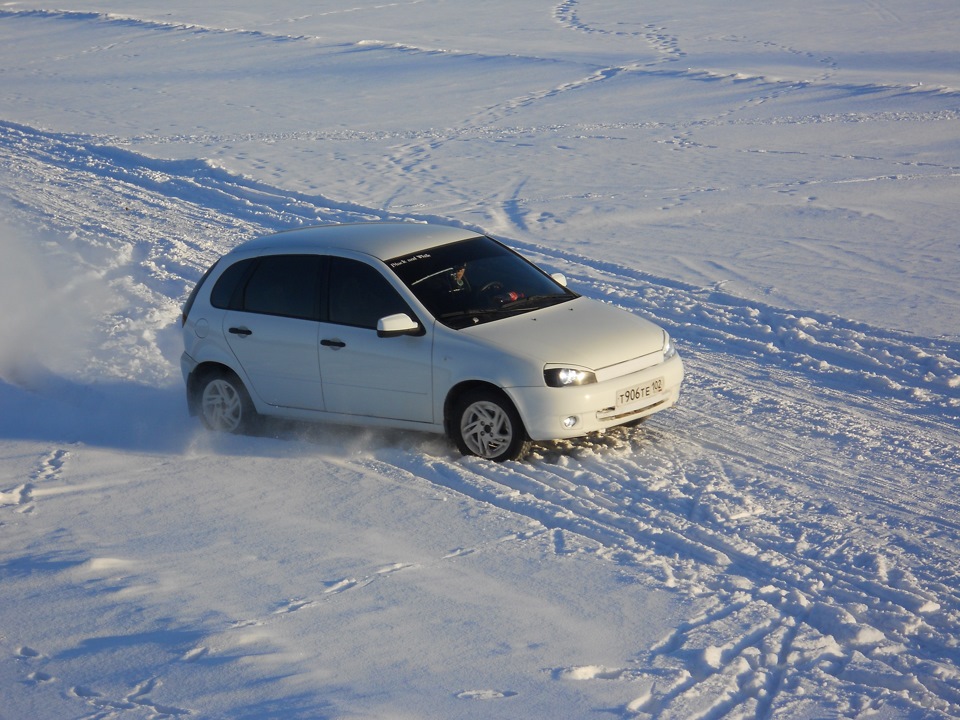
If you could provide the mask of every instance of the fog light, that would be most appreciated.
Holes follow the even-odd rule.
[[[562,419],[562,424],[565,429],[570,429],[574,427],[578,424],[579,420],[578,416],[569,416]]]

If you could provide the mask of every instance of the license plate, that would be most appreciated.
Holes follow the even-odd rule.
[[[664,378],[660,377],[649,382],[635,385],[618,391],[616,397],[616,406],[619,407],[641,402],[663,392],[664,388]]]

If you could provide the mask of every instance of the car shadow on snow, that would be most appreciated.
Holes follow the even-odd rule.
[[[243,436],[223,435],[205,430],[198,419],[189,415],[182,385],[154,387],[123,380],[84,383],[36,369],[28,374],[0,373],[0,440],[26,440],[63,444],[82,444],[131,451],[179,454],[204,449],[221,454],[275,455],[308,450],[338,457],[350,457],[382,450],[398,450],[454,462],[461,456],[450,439],[435,433],[267,418],[262,418],[255,431]],[[604,434],[569,440],[531,443],[521,462],[543,462],[554,465],[566,456],[614,452],[642,441],[642,428],[616,428]],[[262,440],[283,441],[282,447]]]
[[[397,429],[362,427],[331,423],[321,423],[273,418],[260,418],[256,428],[245,436],[308,444],[326,454],[345,457],[380,451],[397,451],[430,457],[444,461],[455,462],[462,457],[452,440],[440,434]],[[558,464],[566,457],[620,453],[627,449],[634,451],[647,441],[648,435],[640,424],[613,428],[605,432],[567,440],[530,442],[524,454],[516,462]],[[240,448],[229,436],[216,444],[225,452],[249,452],[253,449],[248,444]]]
[[[83,383],[49,373],[33,371],[29,375],[5,373],[0,377],[0,440],[27,440],[65,444],[78,443],[128,450],[152,452],[180,452],[189,446],[194,428],[188,417],[182,386],[152,387],[122,380]]]

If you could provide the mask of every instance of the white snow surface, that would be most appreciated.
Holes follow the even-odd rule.
[[[0,718],[485,718],[951,718],[960,716],[960,240],[960,8],[954,0],[837,0],[653,3],[634,0],[353,0],[205,3],[176,0],[28,0],[0,4],[0,548]],[[526,460],[499,465],[463,457],[441,436],[276,423],[258,437],[212,436],[187,414],[179,368],[179,306],[202,272],[222,252],[255,235],[297,226],[378,219],[423,220],[487,230],[568,281],[575,290],[659,321],[676,339],[689,371],[681,403],[639,427],[576,441],[536,445]]]

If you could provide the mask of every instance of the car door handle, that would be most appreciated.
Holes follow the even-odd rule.
[[[335,348],[337,349],[341,348],[346,347],[346,343],[338,339],[323,339],[319,342],[322,346]]]
[[[228,329],[229,333],[244,337],[252,335],[252,330],[245,327],[232,327]]]

